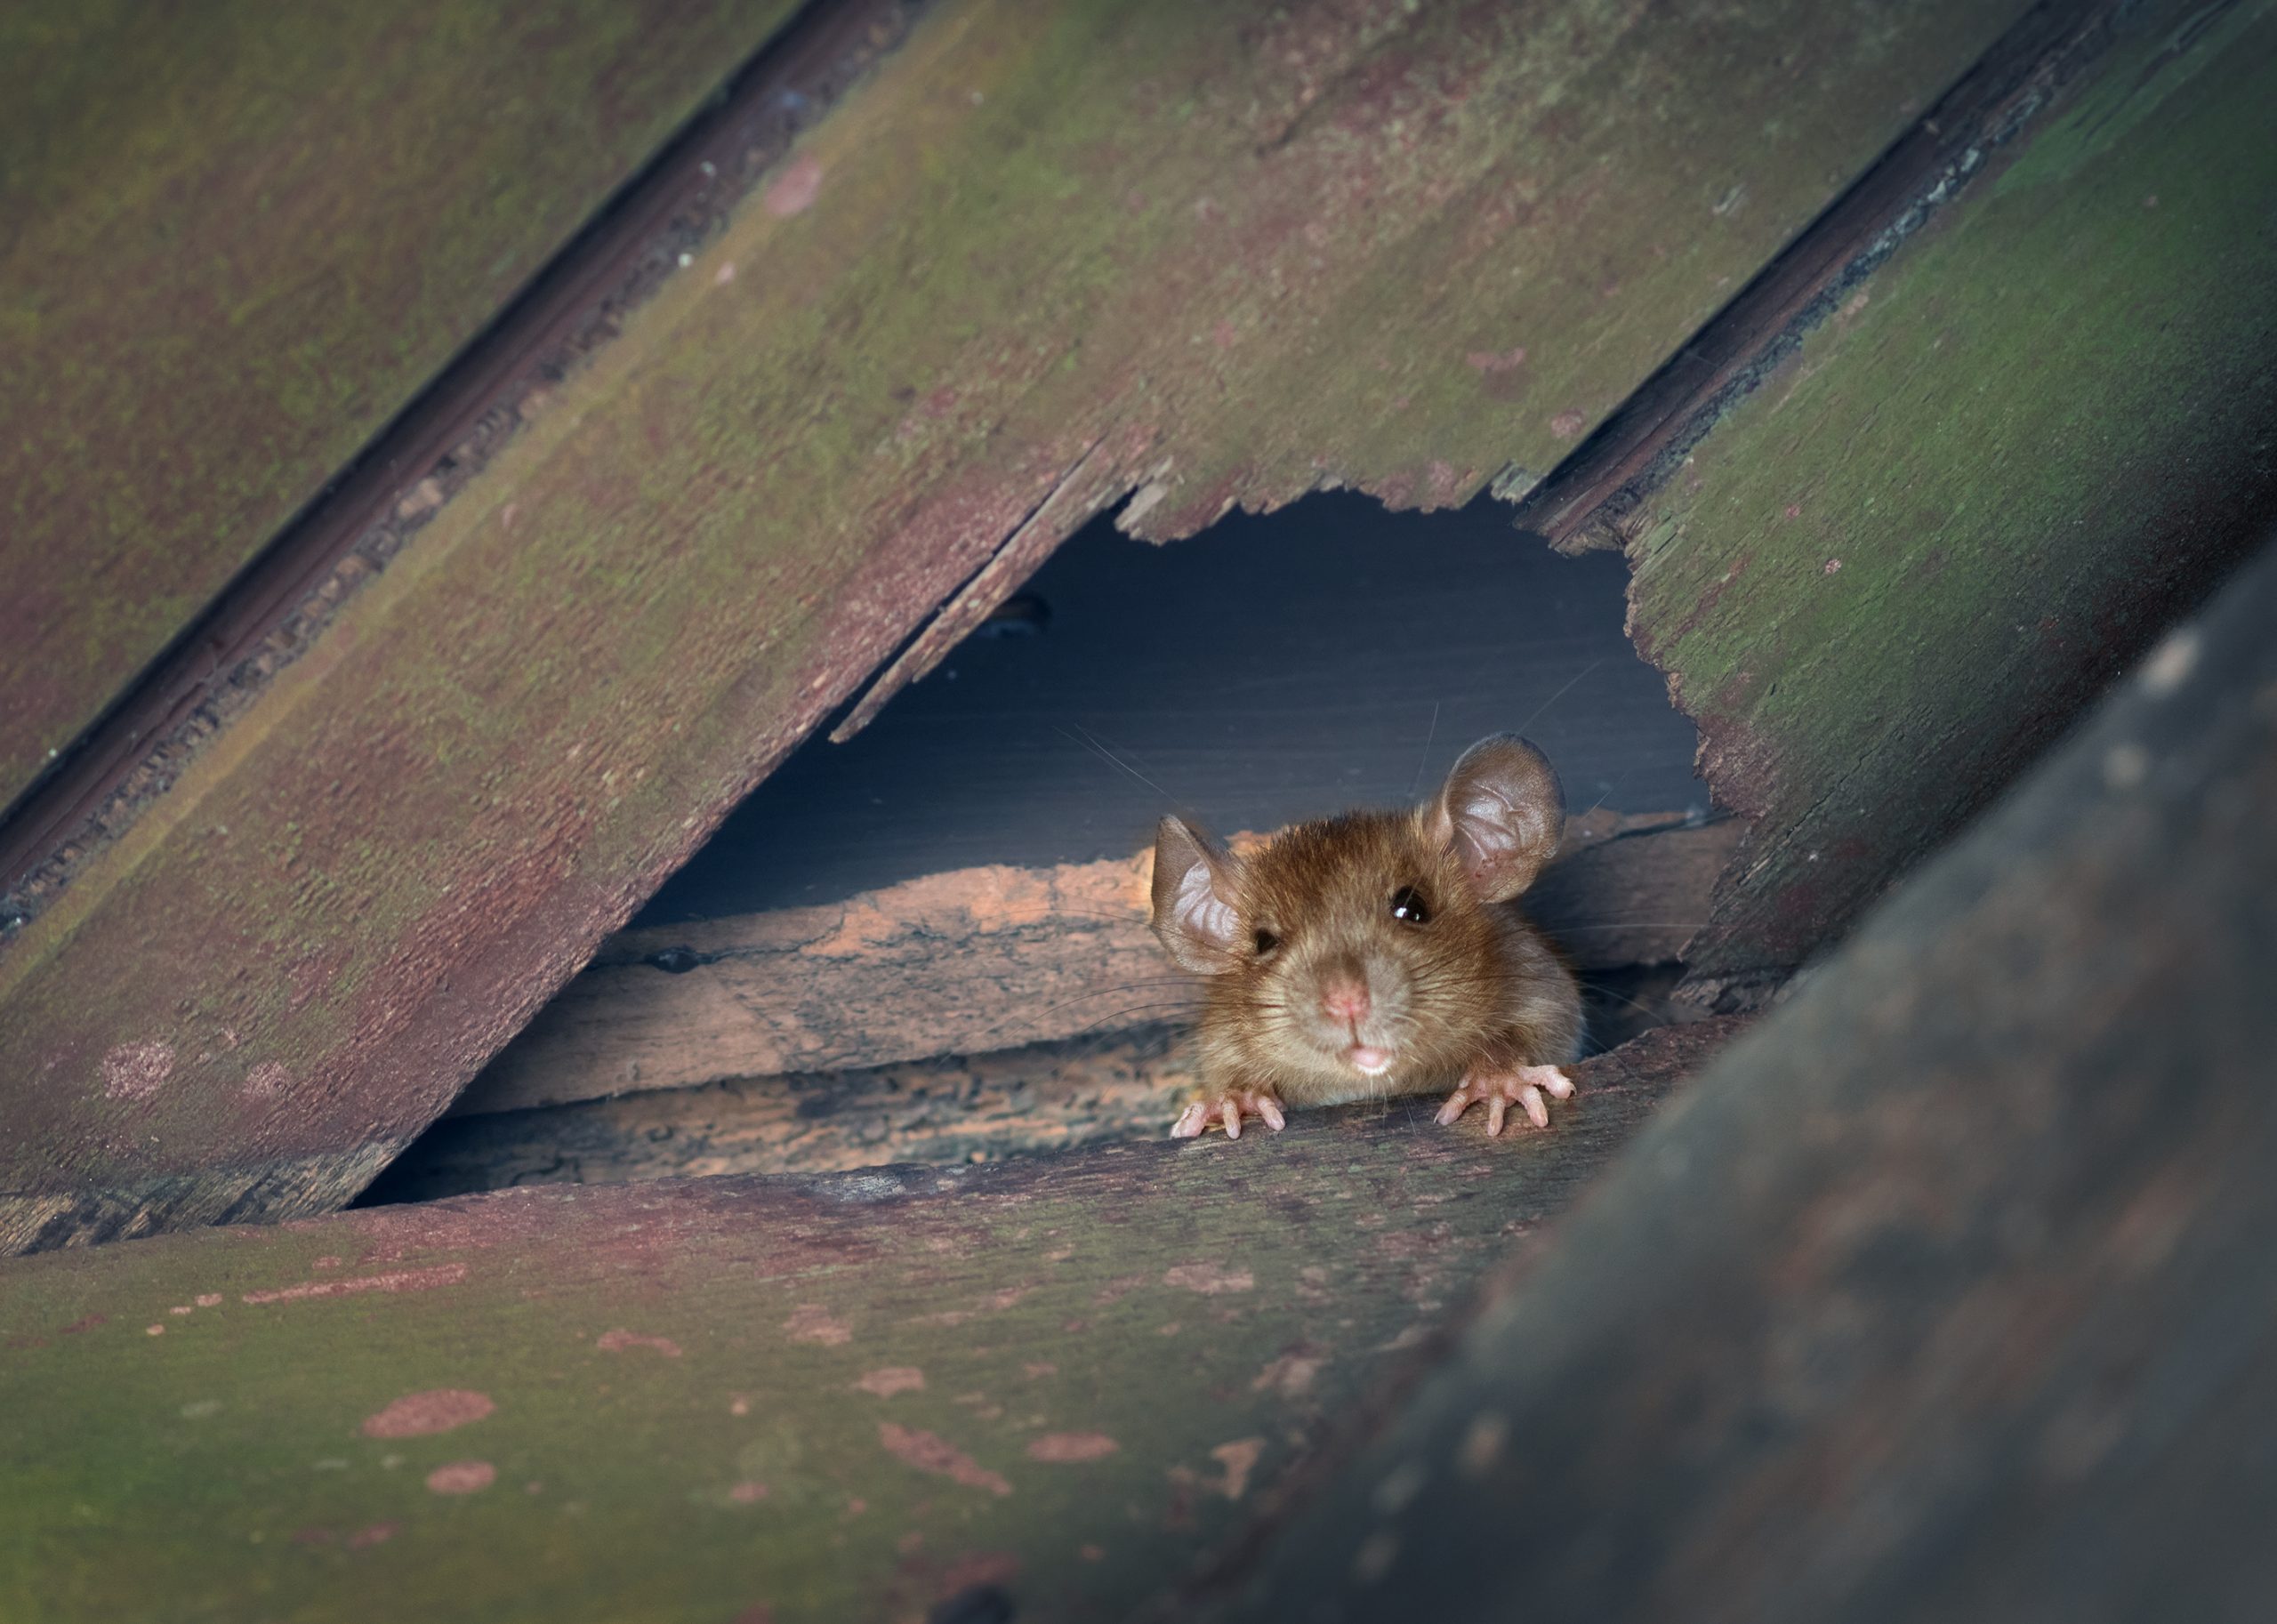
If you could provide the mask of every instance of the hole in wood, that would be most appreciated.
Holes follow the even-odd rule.
[[[1615,555],[1557,556],[1488,499],[1451,514],[1392,514],[1368,499],[1331,494],[1267,517],[1234,516],[1192,542],[1157,548],[1096,522],[1061,548],[992,621],[844,745],[817,736],[793,756],[364,1199],[410,1201],[517,1184],[982,1160],[1164,1131],[1188,1073],[1178,1038],[1191,992],[1146,929],[1147,847],[1156,818],[1175,810],[1223,831],[1264,832],[1352,806],[1405,804],[1482,735],[1522,730],[1556,761],[1571,805],[1565,851],[1529,896],[1529,911],[1573,956],[1587,987],[1594,1048],[1683,1015],[1670,1001],[1681,950],[1738,835],[1692,773],[1695,734],[1623,634],[1626,567]]]

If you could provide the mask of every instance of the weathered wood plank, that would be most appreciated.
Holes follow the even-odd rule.
[[[1562,1228],[1555,1253],[1484,1314],[1442,1371],[1240,1580],[1238,1604],[1179,1619],[1764,1620],[2268,1619],[2277,1609],[2277,1566],[2266,1532],[2277,1494],[2277,1120],[2270,1084],[2277,1028],[2269,971],[2277,950],[2277,543],[2195,625],[2166,641],[2090,726],[1865,923],[1854,939],[1655,1123]],[[1481,1563],[1478,1553],[1531,1528],[1523,1561]]]
[[[512,1110],[736,1078],[880,1065],[933,1057],[971,1054],[1155,1024],[1184,1003],[1190,981],[1168,962],[1147,924],[1150,850],[1122,860],[1030,871],[994,866],[930,876],[835,904],[619,932],[451,1106],[456,1113]],[[1682,815],[1623,817],[1600,812],[1573,820],[1563,856],[1545,873],[1528,910],[1587,970],[1673,961],[1702,919],[1715,883],[1742,832],[1731,821],[1688,826]]]
[[[1376,1392],[1455,1316],[1470,1281],[1563,1207],[1714,1035],[1691,1027],[1596,1062],[1557,1131],[1488,1140],[1476,1124],[1439,1130],[1420,1108],[1312,1113],[1282,1135],[1177,1148],[1162,1142],[961,1170],[904,1168],[795,1180],[720,1179],[519,1192],[249,1231],[216,1231],[0,1265],[0,1615],[54,1621],[192,1616],[457,1620],[925,1619],[934,1605],[984,1583],[1017,1596],[1022,1618],[1114,1619],[1212,1548],[1342,1414]]]
[[[2277,303],[2265,295],[2277,256],[2276,14],[2249,3],[2202,10],[2173,4],[2131,11],[2108,53],[2063,91],[2021,140],[1983,156],[1976,179],[1872,273],[1844,286],[1842,303],[1622,519],[1634,569],[1632,631],[1702,729],[1703,769],[1721,802],[1750,816],[1756,833],[1687,957],[1706,989],[1739,995],[1784,973],[1996,793],[2172,619],[2197,603],[2277,514]]]
[[[488,1109],[446,1116],[405,1150],[358,1199],[358,1206],[422,1202],[538,1183],[598,1184],[666,1178],[841,1171],[894,1163],[957,1165],[1115,1141],[1163,1138],[1193,1073],[1172,1032],[1159,1027],[1151,1032],[849,1071],[760,1077],[533,1109]]]
[[[840,1072],[744,1078],[535,1109],[496,1109],[472,1090],[400,1154],[358,1198],[358,1205],[419,1202],[539,1183],[606,1183],[673,1177],[831,1172],[891,1163],[965,1164],[1115,1141],[1163,1138],[1193,1078],[1187,1030],[1177,1023],[1063,1042]],[[1700,1011],[1676,998],[1680,965],[1600,972],[1583,982],[1591,1047],[1611,1049],[1661,1025],[1698,1021]]]
[[[1545,467],[1857,172],[2020,8],[1983,4],[1687,5],[1645,13],[1608,4],[1255,8],[982,0],[929,16],[863,90],[827,116],[770,186],[536,416],[153,808],[103,851],[0,956],[0,1016],[12,1066],[0,1085],[0,1246],[15,1249],[334,1205],[428,1121],[744,791],[956,589],[1084,458],[1103,454],[1144,485],[1124,522],[1159,536],[1338,479],[1407,503],[1458,502],[1510,462]]]
[[[11,5],[0,18],[0,804],[4,808],[659,145],[791,12],[789,0],[644,0],[639,4],[431,4],[269,5],[240,0],[174,7],[73,1]]]
[[[1753,390],[1807,331],[1825,321],[1853,287],[1975,180],[1991,151],[2016,137],[2060,90],[2110,47],[2124,5],[2102,2],[2080,6],[2038,5],[2010,30],[1814,224],[1807,237],[1777,259],[1520,503],[1519,523],[1569,553],[1626,547],[1638,500],[1661,485],[1730,406]]]

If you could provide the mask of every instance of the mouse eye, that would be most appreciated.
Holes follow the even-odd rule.
[[[1420,893],[1412,887],[1403,888],[1393,895],[1390,905],[1391,917],[1408,924],[1419,926],[1428,923],[1430,912]]]
[[[1272,953],[1279,945],[1279,938],[1269,930],[1259,929],[1254,933],[1253,941],[1254,951],[1258,956],[1262,957]]]

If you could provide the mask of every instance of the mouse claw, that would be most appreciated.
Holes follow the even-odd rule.
[[[1205,1135],[1212,1126],[1221,1127],[1229,1139],[1241,1137],[1244,1117],[1256,1118],[1278,1133],[1285,1127],[1286,1120],[1281,1103],[1269,1088],[1234,1089],[1214,1098],[1189,1102],[1169,1130],[1172,1138],[1192,1138]]]
[[[1517,1105],[1535,1128],[1547,1129],[1550,1124],[1546,1094],[1561,1101],[1573,1097],[1576,1085],[1555,1065],[1522,1065],[1505,1071],[1474,1070],[1452,1092],[1436,1116],[1439,1125],[1454,1123],[1472,1102],[1484,1100],[1488,1106],[1487,1132],[1490,1138],[1501,1136],[1509,1105]]]

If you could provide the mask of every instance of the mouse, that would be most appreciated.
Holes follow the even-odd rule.
[[[1484,1101],[1489,1135],[1500,1135],[1513,1105],[1539,1130],[1549,1127],[1549,1101],[1571,1099],[1575,1087],[1563,1068],[1579,1056],[1585,1029],[1580,985],[1569,963],[1516,904],[1554,854],[1564,832],[1565,800],[1556,770],[1541,749],[1514,735],[1493,735],[1464,751],[1434,795],[1407,809],[1349,812],[1288,827],[1256,850],[1237,854],[1187,819],[1166,816],[1157,827],[1151,884],[1151,927],[1172,962],[1203,979],[1195,1040],[1199,1087],[1170,1129],[1172,1138],[1195,1138],[1216,1126],[1235,1139],[1251,1118],[1280,1131],[1289,1109],[1450,1089],[1436,1120],[1448,1125]]]

